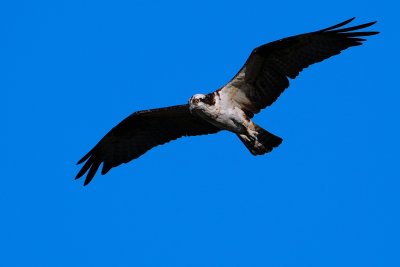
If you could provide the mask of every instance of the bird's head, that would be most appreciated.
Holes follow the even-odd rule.
[[[189,100],[190,111],[197,110],[203,110],[211,108],[209,107],[215,104],[214,97],[214,95],[212,94],[206,94],[208,95],[200,94],[194,94]]]
[[[204,102],[201,100],[204,100],[205,96],[204,94],[203,94],[196,94],[192,96],[189,100],[189,105],[194,106],[202,105],[200,104]]]
[[[189,106],[190,112],[196,112],[202,110],[203,110],[206,108],[203,101],[205,97],[205,95],[201,94],[194,94],[189,100]]]
[[[189,104],[195,106],[202,106],[200,105],[213,106],[215,103],[215,94],[213,93],[205,95],[203,94],[196,94],[192,96],[189,100]]]

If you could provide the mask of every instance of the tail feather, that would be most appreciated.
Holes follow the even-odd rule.
[[[273,134],[258,126],[256,126],[257,137],[256,139],[244,134],[238,134],[238,137],[253,155],[262,155],[266,153],[271,152],[273,148],[277,147],[281,144],[282,140],[283,139]]]

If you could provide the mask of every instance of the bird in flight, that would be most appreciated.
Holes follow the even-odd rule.
[[[289,85],[289,78],[294,80],[304,68],[338,54],[349,47],[361,45],[366,39],[360,37],[379,34],[375,31],[358,31],[372,25],[377,22],[372,22],[350,27],[343,27],[355,19],[353,18],[336,25],[320,30],[285,38],[262,45],[254,49],[241,69],[228,83],[214,92],[207,94],[195,94],[189,99],[188,104],[140,111],[133,113],[109,131],[77,164],[85,163],[75,178],[80,178],[87,172],[84,186],[92,180],[101,164],[103,164],[101,174],[105,174],[112,168],[128,162],[139,157],[154,147],[185,136],[193,136],[211,134],[226,130],[236,134],[252,155],[263,155],[281,144],[282,139],[257,125],[252,120],[253,116],[272,104]]]

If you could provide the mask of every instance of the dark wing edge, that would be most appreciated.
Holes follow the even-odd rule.
[[[203,135],[217,133],[220,129],[197,117],[192,115],[189,109],[189,105],[180,105],[170,107],[140,111],[134,113],[126,118],[111,130],[84,156],[76,164],[85,163],[74,179],[79,179],[87,172],[86,178],[84,182],[85,187],[92,180],[101,164],[103,163],[101,174],[104,175],[112,168],[128,162],[139,157],[155,146],[161,145],[184,136],[190,136]]]
[[[376,31],[357,31],[374,25],[376,21],[345,28],[341,28],[351,22],[356,18],[352,18],[333,26],[320,30],[285,38],[269,43],[260,46],[254,49],[243,66],[230,82],[219,90],[230,90],[230,86],[236,87],[244,93],[247,99],[239,98],[233,99],[248,112],[255,114],[264,108],[271,105],[289,85],[288,78],[295,79],[302,70],[313,64],[324,60],[338,54],[349,47],[361,45],[366,39],[359,37],[365,37],[380,33]]]

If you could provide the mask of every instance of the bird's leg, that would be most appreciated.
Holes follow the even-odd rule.
[[[258,142],[258,140],[257,136],[253,133],[251,133],[248,131],[249,132],[247,136],[248,136],[248,138],[253,142],[251,143],[255,143],[257,140]]]
[[[254,143],[258,141],[257,135],[258,137],[258,132],[256,131],[256,127],[254,123],[249,119],[247,119],[245,124],[244,126],[246,127],[247,133],[248,138]]]

